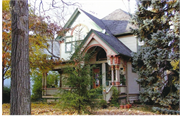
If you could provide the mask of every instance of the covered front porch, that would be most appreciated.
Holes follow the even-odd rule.
[[[86,54],[91,54],[91,56],[89,60],[90,64],[91,65],[95,65],[96,67],[95,68],[90,71],[92,71],[92,75],[91,76],[95,81],[90,88],[95,88],[101,86],[102,86],[102,91],[103,99],[107,101],[109,101],[112,95],[112,86],[116,87],[120,94],[119,95],[120,100],[121,98],[125,101],[129,101],[129,87],[128,83],[132,83],[132,86],[137,85],[133,83],[136,81],[134,80],[132,71],[126,69],[131,69],[127,67],[131,67],[130,58],[131,60],[131,51],[118,40],[118,39],[108,35],[108,34],[98,32],[94,30],[91,30],[82,42],[81,44],[82,46],[79,52],[83,56]],[[66,63],[62,65],[57,63],[57,67],[56,65],[53,70],[57,70],[59,72],[60,76],[59,88],[67,89],[71,89],[70,88],[69,86],[63,86],[63,81],[60,79],[64,78],[63,68],[66,67]],[[46,76],[44,76],[43,79],[43,90],[43,97],[52,96],[55,94],[58,89],[56,88],[50,89],[46,87]],[[130,93],[132,94],[136,94],[135,91]],[[83,63],[86,64],[86,62]]]
[[[119,92],[119,97],[122,98],[122,97],[126,99],[127,97],[128,92],[127,94],[126,77],[126,63],[125,58],[124,58],[120,56],[111,56],[107,57],[106,51],[102,48],[99,46],[93,46],[95,47],[90,47],[92,48],[88,50],[87,53],[91,51],[93,49],[95,49],[96,52],[94,54],[90,59],[90,65],[94,65],[95,66],[92,70],[91,69],[92,73],[91,77],[96,80],[95,81],[91,86],[90,88],[96,88],[100,86],[102,86],[103,92],[102,90],[102,95],[104,100],[109,101],[112,95],[112,87],[115,86]],[[57,94],[59,89],[70,89],[70,87],[64,85],[62,79],[67,75],[63,73],[63,69],[65,68],[67,64],[65,62],[64,64],[60,64],[55,67],[54,68],[53,70],[59,73],[58,81],[57,79],[56,81],[56,85],[54,86],[48,86],[47,81],[48,77],[47,73],[44,73],[42,81],[43,92],[42,93],[42,98],[51,99],[57,98],[55,95]],[[72,64],[68,63],[68,65],[75,66]]]

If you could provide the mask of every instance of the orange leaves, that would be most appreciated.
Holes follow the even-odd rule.
[[[10,13],[10,11],[9,13],[6,9],[6,11],[3,11],[2,14],[2,46],[3,44],[2,49],[2,62],[3,76],[3,80],[5,75],[7,77],[10,75],[9,70],[10,72],[9,68],[11,63],[10,59],[11,57],[11,52],[10,54],[11,48],[11,34],[10,32],[11,28]],[[3,6],[5,1],[6,4],[7,6],[7,1],[6,1],[3,0]],[[3,7],[4,9],[4,6]]]
[[[61,30],[61,27],[59,26],[55,23],[51,23],[49,17],[44,17],[38,16],[33,14],[33,10],[31,11],[29,15],[29,51],[30,63],[31,69],[35,68],[33,69],[39,68],[45,70],[52,68],[54,64],[53,61],[49,60],[51,59],[51,55],[47,55],[44,51],[48,48],[48,44],[47,41],[55,39],[54,36],[56,32]],[[10,67],[11,51],[11,16],[10,12],[9,5],[10,0],[3,0],[2,3],[3,3],[2,14],[2,41],[3,41],[2,45],[3,54],[2,52],[3,64],[3,68]]]

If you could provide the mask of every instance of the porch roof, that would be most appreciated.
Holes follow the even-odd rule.
[[[87,41],[92,33],[94,33],[96,35],[107,45],[118,55],[122,55],[130,57],[132,57],[131,54],[131,50],[127,47],[120,41],[115,37],[112,35],[107,35],[105,34],[92,29],[86,37],[82,43],[83,44]]]

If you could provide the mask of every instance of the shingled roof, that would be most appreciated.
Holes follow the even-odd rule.
[[[102,20],[101,20],[96,17],[95,17],[92,15],[81,9],[82,12],[84,13],[92,20],[101,28],[106,30],[107,33],[111,34],[111,32],[108,27],[104,24]]]
[[[130,14],[120,9],[118,9],[108,15],[102,19],[99,19],[88,13],[81,9],[82,13],[83,12],[92,20],[100,27],[103,29],[105,29],[107,33],[112,34],[116,36],[117,35],[119,35],[127,33],[131,33],[130,27],[131,28],[136,28],[131,24],[129,22],[131,18]]]
[[[108,15],[102,19],[103,22],[109,29],[113,35],[119,35],[127,33],[131,33],[130,27],[133,28],[134,28],[136,27],[129,23],[129,22],[131,18],[130,14],[120,9],[118,9]]]
[[[131,50],[120,41],[115,37],[111,35],[107,35],[103,33],[99,32],[95,30],[93,30],[98,36],[106,42],[106,44],[107,44],[117,52],[118,54],[123,55],[130,57],[132,57],[131,54]]]
[[[104,33],[102,33],[95,30],[91,30],[88,35],[93,32],[95,33],[107,44],[118,54],[124,55],[130,57],[131,57],[131,50],[115,37],[116,35],[127,34],[125,33],[130,33],[130,31],[129,27],[133,27],[129,22],[130,18],[131,18],[129,14],[124,11],[120,9],[116,10],[102,19],[97,19],[99,18],[95,17],[92,15],[81,9],[76,9],[76,10],[71,17],[68,22],[65,26],[64,28],[67,28],[71,26],[74,20],[76,20],[76,19],[80,13],[80,11],[84,13],[86,15],[93,21],[102,29],[104,29],[107,31]],[[62,37],[57,37],[56,40]],[[83,40],[86,41],[86,40],[87,39]]]

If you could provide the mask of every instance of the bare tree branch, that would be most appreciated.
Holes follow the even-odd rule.
[[[47,49],[48,53],[50,53],[52,56],[53,57],[60,59],[60,57],[55,55],[50,51],[49,50],[47,47],[46,51]]]

